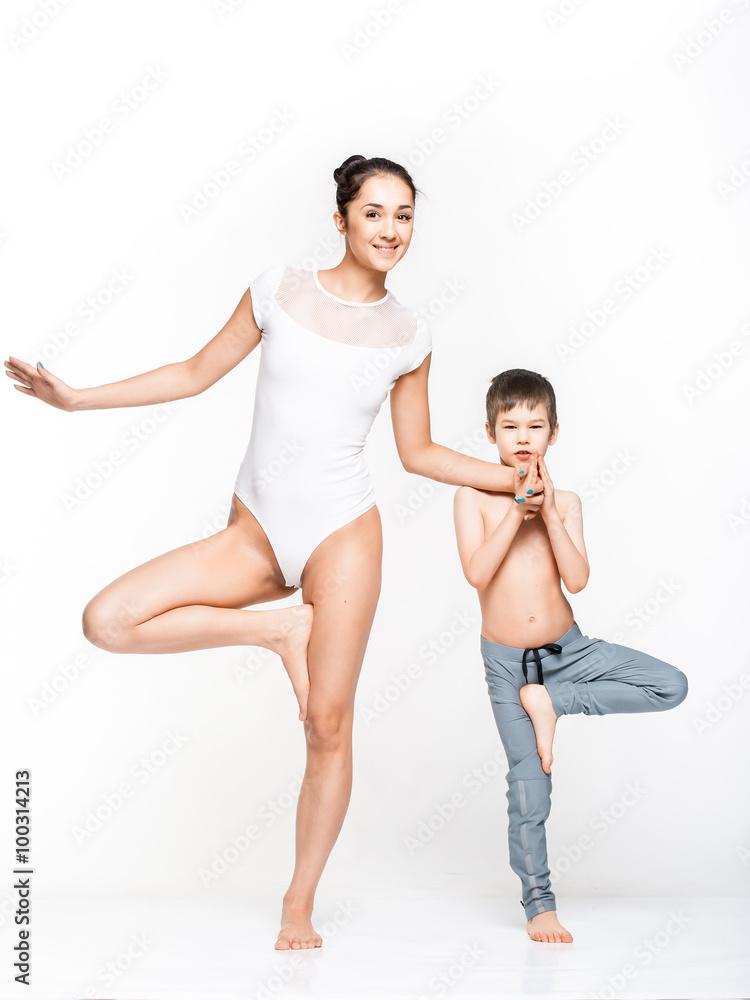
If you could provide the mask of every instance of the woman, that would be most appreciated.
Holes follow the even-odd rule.
[[[513,470],[461,454],[431,441],[428,391],[431,339],[425,322],[385,290],[385,276],[407,252],[412,235],[416,189],[406,169],[388,159],[351,156],[334,173],[337,189],[336,227],[345,237],[345,255],[338,265],[322,272],[279,266],[265,269],[246,290],[227,324],[194,357],[110,384],[76,391],[40,365],[36,368],[12,357],[5,363],[16,389],[65,410],[147,405],[199,395],[262,344],[251,439],[238,475],[227,527],[210,537],[163,554],[123,574],[92,598],[83,611],[83,632],[93,644],[113,652],[165,653],[237,645],[262,646],[279,653],[297,697],[306,735],[307,764],[297,810],[296,866],[284,900],[277,949],[320,947],[322,941],[311,922],[315,890],[346,813],[351,792],[351,742],[355,690],[380,591],[382,544],[381,522],[362,450],[371,425],[389,390],[395,439],[401,463],[409,472],[450,484],[513,492]],[[282,599],[301,587],[303,604],[274,610],[245,610],[249,605]]]

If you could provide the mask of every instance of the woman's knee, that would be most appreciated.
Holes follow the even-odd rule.
[[[345,713],[331,709],[321,710],[309,710],[305,725],[307,743],[311,750],[324,753],[339,753],[347,751],[351,744],[352,728],[352,716],[350,711]]]
[[[94,645],[109,652],[127,652],[132,650],[131,640],[132,624],[127,617],[114,611],[108,603],[96,596],[85,607],[82,614],[82,630],[86,639]]]

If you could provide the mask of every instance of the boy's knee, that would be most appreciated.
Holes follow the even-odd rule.
[[[688,680],[686,675],[680,670],[675,668],[674,673],[667,687],[667,694],[669,701],[670,707],[675,707],[684,701],[688,693]]]
[[[311,750],[326,752],[336,752],[346,748],[351,740],[351,723],[348,716],[335,711],[308,710],[308,715],[305,723],[307,743]]]
[[[676,707],[684,701],[688,692],[688,680],[685,674],[680,670],[672,667],[664,678],[658,689],[658,695],[665,709],[670,709]]]

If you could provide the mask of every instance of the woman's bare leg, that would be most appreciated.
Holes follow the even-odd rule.
[[[303,600],[314,605],[314,619],[308,650],[308,664],[311,683],[305,727],[307,747],[307,764],[297,809],[296,834],[296,863],[292,881],[284,897],[281,929],[276,945],[277,950],[317,947],[323,942],[310,923],[315,891],[327,860],[340,831],[349,804],[352,779],[352,729],[355,691],[380,592],[382,552],[382,532],[379,512],[375,507],[335,532],[317,547],[303,572]]]
[[[137,566],[107,585],[88,603],[83,613],[83,631],[88,641],[111,652],[169,653],[236,645],[264,646],[280,654],[300,705],[300,719],[305,717],[309,681],[306,654],[314,612],[309,605],[263,610],[243,610],[246,605],[277,600],[296,591],[286,586],[271,546],[256,519],[239,501],[234,501],[227,528],[207,538],[180,547]]]

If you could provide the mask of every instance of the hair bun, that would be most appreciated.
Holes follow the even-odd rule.
[[[366,160],[366,158],[358,153],[347,158],[339,167],[334,170],[333,175],[335,182],[338,184],[346,172],[350,164],[357,162]]]

